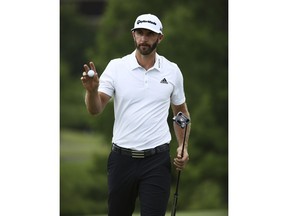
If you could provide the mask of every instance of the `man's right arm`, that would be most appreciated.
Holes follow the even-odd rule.
[[[85,102],[88,112],[92,115],[96,115],[101,113],[102,112],[109,101],[111,97],[104,93],[97,91],[99,90],[95,91],[89,92],[91,91],[86,90],[85,98]]]
[[[85,98],[85,102],[88,112],[93,115],[96,115],[102,112],[109,101],[111,97],[111,96],[108,95],[102,92],[98,92],[99,82],[99,78],[95,67],[93,62],[89,62],[89,67],[86,63],[84,66],[84,71],[82,75],[81,79],[83,86],[86,90]],[[90,69],[94,71],[95,73],[93,77],[89,77],[87,74]]]

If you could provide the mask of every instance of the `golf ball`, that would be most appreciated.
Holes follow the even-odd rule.
[[[89,70],[88,73],[87,73],[89,77],[93,77],[95,73],[93,70]]]

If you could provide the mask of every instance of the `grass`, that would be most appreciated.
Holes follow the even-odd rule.
[[[228,215],[228,211],[226,210],[202,210],[204,211],[199,211],[183,212],[176,212],[176,215],[179,216],[226,216]],[[106,215],[88,215],[91,216],[108,216]],[[132,215],[134,216],[140,216],[140,214],[138,213],[134,214]],[[170,211],[169,213],[166,213],[166,216],[170,216],[171,215]]]
[[[60,154],[61,160],[83,160],[90,161],[94,154],[101,155],[108,155],[111,147],[108,143],[104,141],[103,137],[101,137],[98,133],[96,137],[95,133],[83,132],[65,130],[61,130],[60,141]]]
[[[111,146],[108,142],[104,140],[102,136],[94,133],[77,131],[61,130],[60,137],[60,215],[82,215],[91,212],[95,212],[95,208],[100,212],[105,212],[106,200],[100,198],[96,200],[95,196],[102,196],[97,187],[104,177],[106,182],[106,173],[99,170],[95,171],[95,160],[101,158],[107,158],[109,154]],[[97,172],[97,180],[95,177],[95,172]],[[103,183],[100,184],[105,187]],[[99,209],[104,209],[100,211]]]

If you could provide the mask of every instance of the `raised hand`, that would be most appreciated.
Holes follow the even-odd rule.
[[[86,64],[83,65],[84,70],[82,74],[81,80],[83,85],[86,90],[90,92],[94,92],[98,90],[99,84],[99,78],[95,67],[93,62],[89,62],[89,66]],[[94,76],[92,77],[88,76],[88,72],[89,70],[93,70],[94,72]]]

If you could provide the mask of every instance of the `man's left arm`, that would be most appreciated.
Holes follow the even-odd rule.
[[[177,155],[174,159],[174,166],[175,164],[177,170],[183,170],[189,160],[188,148],[188,144],[190,132],[190,124],[186,125],[187,128],[185,142],[184,147],[183,158],[181,154],[182,152],[183,143],[184,139],[185,129],[182,128],[174,122],[173,125],[175,134],[177,139],[178,145],[177,151]],[[184,103],[180,105],[171,105],[174,117],[175,116],[176,116],[178,112],[181,112],[190,119],[190,117],[188,109],[186,103]]]

